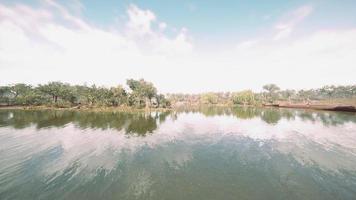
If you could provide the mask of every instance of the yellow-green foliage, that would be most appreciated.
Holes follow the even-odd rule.
[[[217,104],[218,102],[218,98],[217,94],[211,92],[209,93],[205,93],[201,95],[201,99],[204,104]]]
[[[243,90],[245,91],[237,92],[233,93],[232,96],[232,100],[234,104],[251,105],[253,105],[255,102],[254,93],[250,90]]]

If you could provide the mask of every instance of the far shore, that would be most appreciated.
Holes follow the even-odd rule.
[[[306,109],[323,110],[332,111],[351,112],[356,112],[356,107],[352,105],[342,104],[328,104],[322,103],[324,104],[318,103],[320,104],[314,103],[309,104],[307,103],[295,103],[281,102],[279,103],[267,104],[263,104],[263,106],[268,107],[288,108]]]
[[[92,106],[94,107],[85,106],[77,107],[79,106],[69,107],[65,107],[45,106],[44,105],[38,106],[18,106],[20,105],[12,106],[2,106],[4,105],[0,106],[0,110],[45,110],[72,111],[82,111],[103,112],[149,112],[151,111],[164,112],[172,110],[171,108],[137,108],[125,106],[112,107],[108,107]]]
[[[126,106],[111,107],[89,106],[82,106],[66,107],[44,106],[45,105],[37,106],[18,106],[20,105],[12,106],[8,106],[0,105],[0,110],[7,110],[11,109],[16,110],[58,110],[81,111],[104,112],[153,112],[151,111],[158,112],[163,112],[170,111],[179,110],[180,107],[165,108],[138,108]],[[324,110],[329,111],[348,112],[356,112],[356,108],[354,105],[340,104],[318,104],[314,103],[310,104],[306,103],[296,103],[280,102],[278,103],[262,104],[262,107],[266,107],[289,108],[303,109]],[[224,105],[224,107],[235,107],[232,105]],[[199,105],[202,106],[215,106],[215,105]],[[246,105],[246,107],[254,107],[250,105]],[[261,106],[256,105],[256,107],[260,107]],[[186,107],[190,107],[189,105],[185,106]],[[245,106],[243,105],[237,105],[240,106]],[[223,105],[216,105],[219,106]],[[191,106],[194,107],[196,106]]]

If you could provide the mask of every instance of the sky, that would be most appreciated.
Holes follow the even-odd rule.
[[[60,81],[68,83],[107,86],[124,85],[128,78],[142,78],[154,83],[160,92],[167,93],[177,92],[190,93],[217,91],[238,91],[246,89],[261,91],[263,84],[274,83],[284,89],[294,89],[315,88],[330,84],[341,85],[356,84],[356,0],[316,0],[312,1],[298,0],[275,0],[271,1],[255,0],[223,0],[219,1],[207,0],[153,0],[149,1],[109,0],[105,1],[89,0],[0,0],[0,85],[11,84],[22,82],[35,85],[52,81]]]

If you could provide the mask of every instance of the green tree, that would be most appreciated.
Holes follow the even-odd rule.
[[[85,100],[86,104],[93,105],[95,104],[98,99],[98,95],[97,91],[98,89],[96,85],[92,85],[91,87],[85,86],[83,87],[81,92],[80,93],[81,98]]]
[[[8,86],[0,86],[0,104],[3,104],[10,105],[10,97],[12,96],[10,87]]]
[[[110,89],[111,95],[110,102],[112,106],[116,106],[121,105],[125,103],[126,103],[127,99],[127,93],[125,89],[120,85],[116,87],[111,87]]]
[[[277,85],[273,84],[266,84],[268,85],[264,85],[263,88],[264,90],[268,92],[267,97],[267,99],[271,102],[272,102],[278,98],[278,93],[277,93],[280,89]]]
[[[323,94],[329,98],[330,99],[333,95],[335,92],[336,87],[332,85],[328,85],[330,86],[325,86],[320,89],[321,94]]]
[[[29,97],[30,99],[33,95],[32,86],[26,84],[21,83],[10,86],[10,91],[12,94],[12,101],[14,104],[21,105],[25,105],[29,104]]]
[[[61,89],[63,85],[63,83],[59,82],[50,82],[50,83],[38,86],[39,91],[40,91],[45,94],[51,96],[53,102],[57,103],[58,99],[58,98],[61,94]]]
[[[50,96],[53,102],[56,103],[57,103],[59,98],[60,98],[65,101],[67,101],[71,103],[75,103],[76,99],[75,93],[75,89],[68,84],[67,83],[57,82],[51,82],[49,83],[44,85],[40,85],[38,86],[38,90],[42,92],[44,94]]]
[[[311,90],[299,90],[297,94],[300,99],[304,101],[308,101],[314,96],[315,96],[313,91]]]
[[[132,92],[130,96],[130,103],[132,103],[140,107],[144,106],[149,107],[151,107],[151,99],[157,95],[157,90],[152,83],[148,82],[143,79],[137,80],[132,79],[128,79],[127,81],[127,85],[128,85]]]
[[[158,94],[157,96],[156,94],[156,99],[157,107],[160,107],[167,108],[171,106],[171,102],[167,99],[165,97],[163,94]]]
[[[291,101],[292,98],[294,98],[292,97],[296,95],[296,91],[294,90],[282,90],[284,91],[280,91],[280,93],[281,97],[285,100]]]

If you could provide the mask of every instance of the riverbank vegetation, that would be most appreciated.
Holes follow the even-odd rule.
[[[238,92],[214,92],[198,94],[167,94],[167,97],[173,105],[192,105],[194,106],[203,104],[216,105],[272,105],[281,103],[300,104],[323,104],[334,105],[339,104],[356,106],[356,85],[340,86],[336,86],[330,85],[315,89],[291,90],[290,89],[282,90],[275,84],[267,84],[262,87],[262,92],[254,92],[250,90],[246,90]]]
[[[3,106],[46,106],[58,108],[80,107],[85,108],[110,107],[121,107],[125,108],[129,107],[134,108],[166,108],[170,107],[170,103],[163,94],[159,94],[156,88],[153,84],[142,79],[139,80],[129,79],[126,81],[128,90],[121,85],[114,87],[99,87],[95,85],[90,86],[84,85],[71,85],[67,83],[57,82],[50,82],[46,84],[35,86],[21,83],[7,86],[0,86],[0,104]]]
[[[124,109],[159,108],[167,108],[183,106],[216,105],[225,106],[242,105],[246,106],[265,105],[282,105],[287,107],[290,105],[296,105],[300,106],[316,104],[321,105],[343,105],[356,106],[356,85],[340,86],[336,86],[330,85],[315,89],[301,90],[281,90],[276,84],[268,84],[263,86],[261,92],[254,92],[250,90],[246,90],[237,92],[214,92],[195,94],[170,93],[165,95],[158,93],[156,87],[150,82],[140,79],[141,80],[128,79],[125,86],[119,85],[115,87],[101,87],[94,85],[90,86],[84,85],[71,85],[67,83],[57,82],[51,82],[34,86],[21,83],[4,86],[0,86],[0,106],[38,106],[56,108],[78,108],[87,109],[120,108]]]

